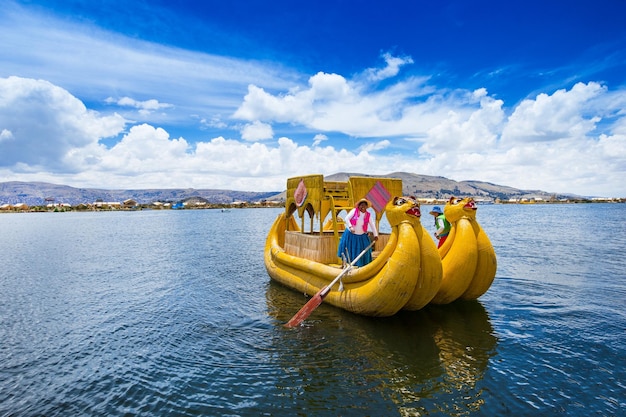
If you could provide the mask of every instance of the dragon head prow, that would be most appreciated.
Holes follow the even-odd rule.
[[[455,222],[464,217],[468,218],[472,220],[476,217],[477,206],[473,198],[469,197],[463,198],[451,197],[444,207],[444,213],[447,219],[450,223]]]
[[[410,196],[404,196],[400,197],[395,197],[389,201],[385,209],[386,216],[389,223],[392,227],[397,225],[404,221],[409,221],[412,223],[420,221],[421,214],[420,205],[414,197]]]

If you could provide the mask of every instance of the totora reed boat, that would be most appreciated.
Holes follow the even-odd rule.
[[[391,316],[401,310],[418,310],[430,303],[447,304],[458,299],[476,299],[487,291],[494,279],[496,270],[495,253],[487,236],[475,220],[477,207],[471,198],[461,199],[453,198],[445,205],[444,212],[453,226],[448,239],[439,250],[428,232],[422,227],[420,206],[415,198],[402,195],[402,180],[393,178],[352,176],[346,181],[325,181],[323,175],[309,175],[288,179],[284,212],[276,218],[267,236],[264,258],[266,268],[271,279],[312,297],[339,278],[338,282],[323,295],[328,303],[351,312],[368,316]],[[345,227],[340,213],[347,212],[362,198],[367,199],[378,230],[382,219],[386,218],[391,231],[380,234],[373,248],[372,261],[363,267],[348,265],[346,270],[337,254],[337,246]]]

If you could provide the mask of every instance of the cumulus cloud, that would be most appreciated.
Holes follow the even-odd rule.
[[[3,139],[0,143],[0,175],[8,179],[60,182],[71,185],[109,188],[190,187],[216,187],[254,190],[261,189],[280,191],[284,185],[285,175],[300,175],[304,166],[317,172],[324,172],[328,169],[339,169],[365,170],[375,157],[366,150],[355,152],[329,147],[315,149],[300,145],[288,138],[279,138],[275,144],[248,143],[220,137],[190,145],[184,138],[172,138],[165,129],[144,123],[132,126],[115,145],[108,147],[99,144],[101,139],[122,134],[127,122],[118,115],[103,115],[87,109],[82,102],[65,90],[46,81],[10,77],[0,80],[0,127]],[[250,132],[271,132],[268,125],[258,122],[251,124]]]
[[[329,140],[325,134],[317,133],[310,148],[287,136],[268,141],[274,135],[269,121],[254,120],[241,130],[242,140],[220,137],[191,143],[183,137],[174,138],[163,128],[144,123],[133,125],[125,132],[129,122],[116,114],[104,115],[89,109],[69,92],[46,81],[10,77],[0,80],[0,175],[8,179],[60,182],[72,185],[111,188],[188,187],[231,188],[253,190],[281,190],[287,177],[310,172],[332,173],[344,171],[380,174],[402,171],[444,176],[459,180],[475,179],[527,189],[540,189],[553,192],[577,192],[584,195],[625,195],[623,178],[626,173],[626,115],[623,110],[626,99],[626,91],[612,91],[597,83],[577,84],[568,90],[561,90],[527,99],[508,112],[502,101],[491,96],[484,89],[456,94],[448,102],[431,103],[431,127],[414,126],[411,137],[349,141],[343,147],[337,142],[324,146]],[[103,138],[120,136],[114,145],[102,146]],[[345,95],[329,92],[324,97],[341,100]]]
[[[273,131],[271,125],[256,120],[253,123],[247,124],[243,127],[241,131],[241,135],[242,139],[249,141],[253,141],[264,140],[273,138]]]
[[[113,169],[123,171],[130,171],[134,173],[151,172],[176,169],[183,162],[187,155],[188,144],[183,138],[171,139],[164,129],[144,124],[132,127],[119,143],[112,147],[103,158],[102,165],[105,169]]]
[[[311,172],[330,174],[341,171],[381,174],[400,171],[443,176],[458,180],[481,180],[521,188],[592,195],[626,196],[626,90],[591,80],[539,93],[519,103],[508,103],[484,88],[469,89],[435,86],[431,78],[406,71],[414,59],[383,52],[381,65],[350,76],[323,71],[308,75],[277,64],[237,59],[158,45],[104,31],[96,27],[28,12],[32,9],[9,3],[10,7],[0,8],[0,62],[0,100],[0,177],[4,179],[59,182],[71,185],[113,188],[166,187],[203,187],[257,190],[281,190],[286,177]]]
[[[424,84],[425,78],[412,77],[379,91],[371,92],[368,85],[349,81],[340,75],[320,72],[309,78],[308,88],[295,88],[284,94],[274,95],[255,85],[250,85],[242,103],[233,115],[234,118],[251,121],[262,120],[267,122],[292,123],[321,131],[340,131],[355,137],[375,137],[389,135],[414,135],[419,127],[426,128],[433,122],[433,114],[429,107],[427,93],[431,89]],[[435,100],[446,102],[447,98],[441,97]]]
[[[0,167],[27,166],[33,169],[38,166],[55,171],[69,168],[64,163],[64,158],[75,149],[95,146],[101,139],[115,136],[121,132],[126,124],[126,120],[117,114],[103,116],[92,110],[88,110],[82,102],[65,90],[46,81],[12,77],[0,78],[0,129],[8,134],[2,134],[12,140],[0,140]]]
[[[425,80],[408,78],[389,85],[381,90],[372,89],[362,80],[348,80],[336,74],[318,73],[309,79],[308,88],[294,88],[283,94],[272,94],[252,85],[234,117],[255,118],[269,122],[291,123],[326,132],[341,132],[363,141],[368,138],[375,139],[356,146],[376,156],[376,167],[388,167],[391,172],[405,166],[411,172],[440,175],[459,180],[476,179],[530,189],[542,188],[546,191],[612,195],[624,195],[626,190],[617,179],[626,172],[626,154],[620,152],[624,147],[624,125],[626,92],[622,90],[610,91],[607,86],[594,82],[574,84],[570,89],[562,89],[527,99],[512,108],[506,108],[504,101],[493,97],[483,87],[473,91],[453,91],[433,90],[425,84]],[[376,141],[382,136],[394,137],[393,141]],[[390,155],[396,155],[392,164]]]
[[[567,190],[585,195],[624,195],[626,189],[618,183],[618,178],[626,173],[626,153],[617,154],[626,146],[625,136],[619,132],[624,122],[623,116],[614,117],[626,96],[623,90],[619,95],[623,98],[617,99],[603,86],[592,82],[575,84],[570,90],[561,89],[551,94],[543,93],[534,98],[525,100],[513,109],[510,116],[506,117],[501,101],[483,97],[479,108],[468,117],[460,118],[453,114],[429,132],[429,140],[419,151],[432,155],[429,162],[440,168],[443,175],[458,179],[467,178],[470,171],[476,178],[526,189],[540,189],[553,192]],[[608,114],[616,121],[607,121],[600,130],[599,125]],[[609,157],[609,147],[618,151]]]
[[[452,149],[456,152],[460,151],[467,152],[480,152],[495,146],[501,130],[504,125],[506,115],[502,107],[504,102],[488,96],[484,90],[474,91],[472,96],[478,98],[477,106],[467,106],[463,111],[449,110],[447,115],[441,118],[439,122],[426,132],[428,140],[419,150],[435,156],[447,152]]]
[[[574,139],[584,137],[590,132],[594,130],[596,125],[602,118],[598,112],[603,110],[594,107],[591,101],[602,95],[606,95],[607,88],[595,82],[586,83],[578,83],[570,90],[561,89],[550,95],[544,93],[540,94],[534,99],[528,99],[519,104],[511,116],[502,134],[502,141],[523,142],[541,142],[565,139]],[[594,114],[587,116],[590,109],[594,109]]]

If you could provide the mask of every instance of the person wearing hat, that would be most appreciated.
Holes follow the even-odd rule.
[[[439,241],[438,248],[442,246],[446,239],[450,231],[451,225],[447,220],[444,214],[442,209],[438,206],[434,206],[430,213],[430,214],[434,216],[435,226],[436,230],[434,234]]]
[[[355,258],[370,245],[369,232],[373,233],[375,242],[378,238],[378,233],[375,223],[375,217],[368,211],[369,203],[367,199],[363,198],[357,202],[355,208],[351,209],[344,220],[347,227],[340,240],[338,248],[337,256],[348,262]],[[372,251],[371,248],[356,262],[355,266],[364,266],[371,262],[372,258]]]

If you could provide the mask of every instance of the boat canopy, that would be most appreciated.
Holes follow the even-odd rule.
[[[337,237],[339,231],[344,229],[338,224],[337,214],[344,210],[349,211],[354,207],[356,202],[363,198],[368,200],[376,215],[376,222],[377,228],[384,212],[386,203],[395,196],[402,196],[402,180],[397,178],[352,176],[346,181],[325,181],[323,175],[318,174],[289,178],[287,182],[286,203],[285,207],[287,220],[295,211],[302,220],[300,230],[304,233],[304,213],[307,212],[311,220],[310,231],[314,229],[314,218],[319,219],[319,234],[330,229],[322,224],[330,213],[329,225]]]

